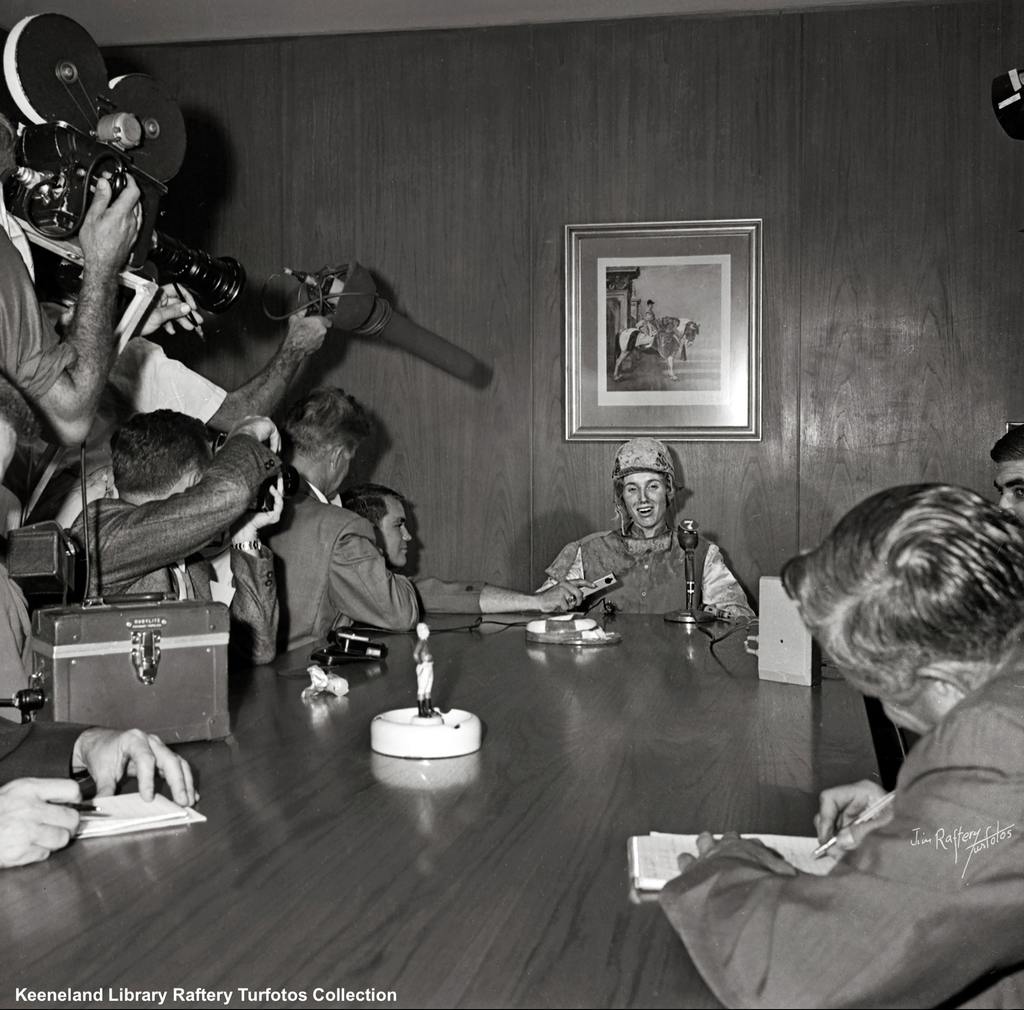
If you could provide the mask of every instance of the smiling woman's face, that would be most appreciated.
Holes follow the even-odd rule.
[[[666,516],[668,504],[668,492],[667,481],[663,475],[653,472],[637,472],[627,476],[623,483],[623,502],[633,523],[642,533],[645,538],[651,538],[660,532]]]

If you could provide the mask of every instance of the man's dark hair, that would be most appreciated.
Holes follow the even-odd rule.
[[[942,665],[967,693],[995,675],[1019,654],[1024,626],[1024,528],[1017,519],[967,488],[934,484],[900,486],[873,495],[849,511],[816,549],[788,561],[781,575],[786,591],[797,603],[804,621],[830,658],[861,692],[901,704],[911,703],[922,689],[921,671]]]
[[[408,502],[400,493],[383,485],[372,483],[365,483],[349,489],[343,493],[341,501],[343,507],[365,518],[377,528],[387,513],[387,498],[394,498],[404,507]]]
[[[991,459],[997,463],[1005,463],[1024,459],[1024,425],[1017,425],[1004,434],[993,446],[990,452]]]
[[[212,457],[205,426],[197,419],[173,410],[163,409],[152,412],[136,414],[111,437],[113,479],[118,492],[121,496],[137,494],[158,495],[167,494],[184,473],[194,468],[203,469]]]
[[[341,445],[354,453],[360,442],[372,432],[373,424],[367,412],[353,397],[337,387],[318,387],[292,405],[282,425],[282,431],[293,451],[309,457],[321,456]]]

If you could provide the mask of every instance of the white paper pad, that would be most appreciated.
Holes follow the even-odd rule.
[[[152,801],[146,803],[137,792],[106,797],[99,797],[92,801],[99,812],[111,815],[104,817],[92,817],[87,813],[82,814],[76,838],[100,837],[205,822],[207,818],[193,809],[182,807],[161,795],[156,795]]]

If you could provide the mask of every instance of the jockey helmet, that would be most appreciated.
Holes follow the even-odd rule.
[[[652,472],[664,474],[668,481],[670,492],[675,490],[675,475],[674,466],[666,446],[659,440],[642,437],[625,442],[616,453],[612,476],[614,482],[620,481],[630,474],[640,472]]]

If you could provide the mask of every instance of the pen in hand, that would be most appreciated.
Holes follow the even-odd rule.
[[[863,810],[861,814],[846,827],[851,827],[861,825],[871,820],[890,804],[894,797],[894,792],[889,792]],[[838,841],[838,831],[814,850],[813,857],[819,858],[831,849]]]
[[[82,813],[96,817],[106,817],[111,815],[99,810],[94,804],[88,803],[64,801],[48,800],[47,802],[53,805],[61,806]]]

